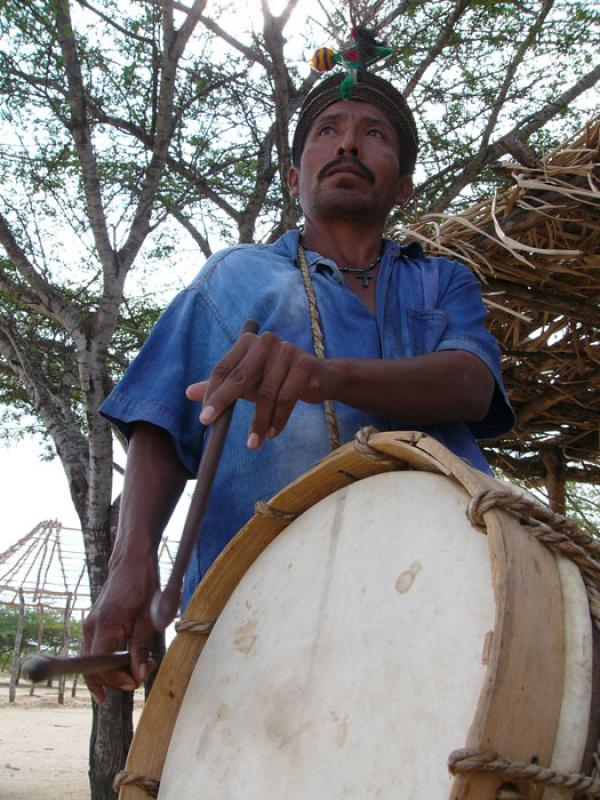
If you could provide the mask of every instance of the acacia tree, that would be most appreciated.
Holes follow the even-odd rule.
[[[30,655],[39,652],[56,655],[60,654],[64,648],[64,612],[51,609],[45,610],[41,641],[39,640],[40,628],[40,611],[29,608],[24,613],[22,636],[21,655]],[[18,607],[5,605],[0,605],[0,671],[5,671],[10,664],[14,652],[19,613]],[[80,623],[73,619],[69,626],[69,648],[72,652],[77,651],[80,639]]]
[[[143,339],[162,302],[148,292],[152,268],[169,271],[162,283],[177,283],[168,265],[178,262],[182,245],[208,257],[217,242],[270,240],[299,221],[285,178],[290,162],[290,126],[303,97],[315,79],[304,65],[303,49],[323,45],[340,46],[348,40],[348,6],[291,0],[275,15],[264,0],[257,15],[242,26],[234,4],[140,0],[125,6],[113,0],[13,0],[0,4],[0,42],[0,245],[0,387],[10,415],[23,415],[47,435],[63,465],[84,535],[92,595],[96,596],[104,581],[119,507],[111,502],[114,439],[96,409]],[[497,178],[490,168],[506,151],[526,160],[579,124],[600,71],[593,63],[594,4],[585,0],[525,0],[503,3],[486,0],[373,0],[351,3],[354,17],[378,31],[396,50],[384,69],[404,91],[416,113],[422,147],[414,212],[456,208],[489,192]],[[111,692],[107,702],[94,716],[91,780],[93,799],[113,797],[110,780],[121,766],[131,733],[131,698]]]

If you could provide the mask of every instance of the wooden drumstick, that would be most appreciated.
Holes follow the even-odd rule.
[[[171,574],[163,592],[156,591],[151,606],[151,616],[154,627],[158,630],[164,630],[175,617],[180,603],[183,579],[188,566],[193,549],[196,543],[202,520],[204,516],[208,500],[231,420],[235,403],[228,407],[213,424],[197,473],[197,483],[194,491]],[[259,325],[254,320],[248,320],[243,325],[240,336],[246,333],[258,333]]]
[[[38,682],[58,675],[77,674],[84,674],[103,671],[124,669],[130,666],[130,654],[126,652],[116,652],[109,654],[63,657],[54,657],[38,654],[25,659],[21,668],[22,673],[29,681]]]

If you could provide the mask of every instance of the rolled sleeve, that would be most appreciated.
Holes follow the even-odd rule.
[[[214,321],[201,293],[197,288],[189,288],[179,294],[160,317],[137,357],[130,366],[124,376],[100,407],[100,413],[130,438],[134,422],[147,422],[162,428],[171,435],[179,459],[191,475],[195,474],[200,456],[204,429],[199,422],[200,403],[186,399],[185,390],[189,384],[208,378],[212,365],[230,345],[227,335]]]

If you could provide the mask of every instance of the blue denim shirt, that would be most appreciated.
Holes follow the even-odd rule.
[[[213,367],[237,339],[242,324],[248,317],[259,322],[260,332],[271,331],[296,346],[313,353],[306,296],[296,258],[299,232],[291,230],[272,245],[240,245],[213,255],[188,288],[181,292],[163,313],[134,362],[102,406],[100,412],[129,436],[133,422],[146,420],[170,433],[180,460],[193,478],[202,452],[204,429],[199,422],[200,404],[185,398],[185,389],[191,383],[208,378]],[[361,426],[372,425],[383,431],[416,428],[425,431],[475,467],[491,472],[475,439],[498,436],[513,427],[514,416],[504,392],[499,369],[499,348],[484,324],[486,314],[477,278],[462,264],[442,258],[425,257],[417,242],[402,246],[386,240],[377,281],[375,314],[348,288],[336,264],[314,252],[306,252],[323,326],[327,358],[405,358],[435,351],[461,349],[475,354],[490,368],[496,380],[496,390],[487,417],[477,424],[455,423],[432,426],[408,425],[338,403],[334,403],[342,441],[349,441]],[[207,568],[237,531],[251,517],[256,500],[266,500],[321,459],[330,450],[323,406],[298,402],[284,431],[257,451],[248,450],[246,443],[254,406],[242,400],[237,403],[200,536],[198,548],[185,581],[184,606]]]

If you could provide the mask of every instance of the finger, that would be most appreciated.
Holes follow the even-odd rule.
[[[243,359],[251,345],[251,339],[258,338],[251,334],[246,334],[238,340],[228,352],[214,367],[204,389],[203,404],[200,420],[202,424],[209,425],[213,423],[227,406],[222,404],[218,395],[216,405],[213,396],[225,381],[233,375],[233,386],[243,384],[245,376],[238,366]]]
[[[279,399],[279,393],[288,375],[293,360],[295,348],[287,342],[281,342],[276,353],[267,366],[261,384],[256,388],[255,405],[255,412],[251,426],[248,446],[252,449],[259,448],[263,443],[265,438],[273,427],[273,415]]]
[[[135,622],[129,642],[129,650],[131,658],[131,672],[138,685],[142,683],[146,678],[150,670],[150,649],[154,630],[149,615],[145,615],[144,618]]]
[[[99,676],[92,674],[87,674],[84,679],[87,686],[95,702],[100,705],[104,702],[106,696],[103,684]]]
[[[105,699],[105,693],[102,681],[98,675],[94,673],[89,673],[84,676],[84,681],[97,704],[102,704]],[[82,655],[88,655],[92,654],[92,642],[94,637],[95,629],[92,612],[85,621],[83,627],[83,633],[81,651]]]
[[[105,687],[127,691],[134,691],[139,685],[130,672],[124,671],[111,671],[99,673],[92,673],[85,676],[85,682],[97,703],[101,704],[105,698]]]
[[[125,639],[123,631],[120,627],[113,627],[105,623],[101,629],[91,614],[84,626],[84,633],[82,651],[83,655],[100,654],[114,652]],[[98,703],[102,703],[105,698],[104,686],[117,689],[130,690],[137,688],[137,683],[129,670],[114,670],[97,673],[90,673],[83,677],[90,691]]]
[[[202,401],[205,395],[206,389],[208,385],[208,381],[206,380],[204,381],[197,382],[188,386],[186,390],[186,397],[191,400]]]
[[[289,371],[287,376],[279,390],[277,401],[272,418],[271,423],[272,432],[269,435],[273,437],[279,435],[287,423],[296,403],[301,396],[307,379],[305,370],[298,368]]]
[[[209,385],[205,394],[203,411],[200,420],[205,424],[209,424],[219,417],[221,413],[239,398],[254,400],[256,387],[260,385],[265,370],[272,357],[273,351],[281,341],[271,333],[264,333],[260,337],[250,334],[245,334],[240,341],[240,351],[234,347],[226,357],[216,365],[209,379]],[[247,350],[242,352],[242,346]]]

